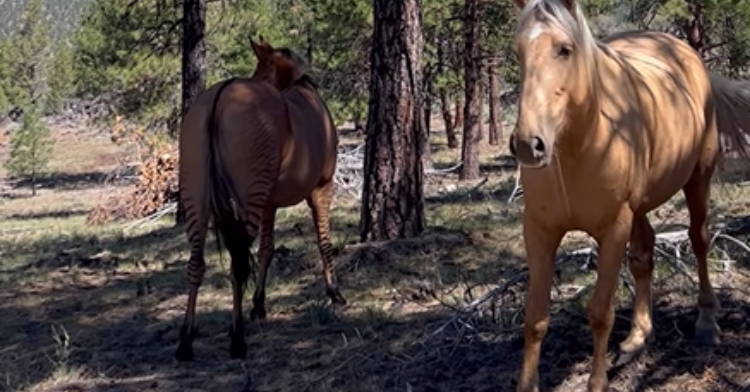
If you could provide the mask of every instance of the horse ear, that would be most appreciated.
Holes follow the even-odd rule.
[[[249,35],[248,38],[249,42],[254,54],[259,58],[261,57],[261,52],[260,45],[253,40],[252,35]],[[261,37],[261,43],[262,41],[262,35]]]
[[[523,9],[528,1],[529,0],[514,0],[515,5],[519,8]]]

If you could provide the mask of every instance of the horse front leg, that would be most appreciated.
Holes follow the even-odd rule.
[[[619,274],[627,244],[631,231],[633,215],[629,207],[623,206],[617,217],[611,225],[601,233],[595,237],[600,247],[600,254],[597,269],[597,277],[593,294],[587,306],[587,311],[594,342],[592,362],[592,369],[588,384],[588,392],[605,392],[608,387],[606,351],[609,339],[614,322],[614,295],[619,279]]]
[[[527,214],[524,217],[523,230],[529,275],[528,288],[524,318],[524,338],[523,363],[517,388],[517,392],[537,392],[539,387],[538,369],[542,342],[547,332],[549,324],[549,305],[552,281],[555,267],[554,262],[555,253],[564,235],[564,231],[545,229]]]

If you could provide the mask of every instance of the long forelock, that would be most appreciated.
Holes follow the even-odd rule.
[[[560,0],[530,0],[524,7],[518,20],[515,33],[517,36],[530,19],[535,17],[568,35],[573,42],[580,54],[585,69],[583,70],[589,79],[590,86],[595,86],[594,79],[596,72],[596,57],[597,49],[608,46],[599,40],[592,34],[585,16],[578,2],[575,1],[573,11],[569,10]]]

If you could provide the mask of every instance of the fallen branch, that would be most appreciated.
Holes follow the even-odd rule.
[[[511,193],[507,201],[509,203],[513,202],[514,200],[519,199],[524,196],[523,195],[523,189],[521,184],[520,183],[520,170],[518,170],[515,175],[514,177],[515,179],[515,183],[514,188]]]
[[[458,323],[463,316],[472,316],[485,304],[496,301],[500,297],[508,293],[511,288],[528,279],[528,271],[522,270],[513,275],[508,279],[480,297],[473,300],[460,307],[455,308],[455,313],[428,336],[435,336],[443,331],[449,326]],[[675,271],[685,276],[695,284],[695,280],[688,271],[683,259],[682,246],[689,244],[689,237],[688,230],[680,230],[676,231],[666,232],[656,234],[654,253],[670,263]],[[595,247],[586,247],[563,253],[557,256],[554,264],[556,269],[562,265],[583,258],[582,269],[592,264],[596,265],[597,251]],[[715,246],[716,239],[724,239],[737,245],[745,252],[750,253],[750,246],[735,238],[724,233],[719,228],[712,237],[711,245]],[[635,291],[633,286],[624,270],[620,270],[620,277],[625,287],[631,295],[635,296]],[[592,288],[594,283],[578,289],[572,298],[578,298]],[[725,272],[728,268],[729,262],[725,260],[724,265]]]
[[[177,207],[177,203],[173,202],[166,205],[160,209],[156,212],[145,217],[137,220],[131,223],[124,228],[125,233],[126,232],[132,229],[143,225],[149,223],[153,222],[168,214],[175,212]]]

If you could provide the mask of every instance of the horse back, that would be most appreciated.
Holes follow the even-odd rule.
[[[273,198],[281,205],[295,204],[303,199],[316,187],[332,180],[335,170],[338,141],[338,136],[328,108],[315,89],[305,86],[296,86],[284,93],[289,115],[290,132],[288,137],[284,140],[279,178]],[[299,197],[290,197],[294,194],[299,194]]]
[[[642,208],[649,209],[665,201],[689,178],[707,149],[712,149],[718,137],[714,119],[714,106],[712,89],[708,71],[698,53],[687,44],[668,34],[652,31],[637,31],[615,34],[604,40],[620,59],[624,71],[632,82],[631,87],[612,86],[612,91],[629,91],[633,113],[638,113],[634,125],[627,130],[632,134],[627,137],[640,147],[634,150],[636,171],[643,174],[639,193],[645,196]]]

